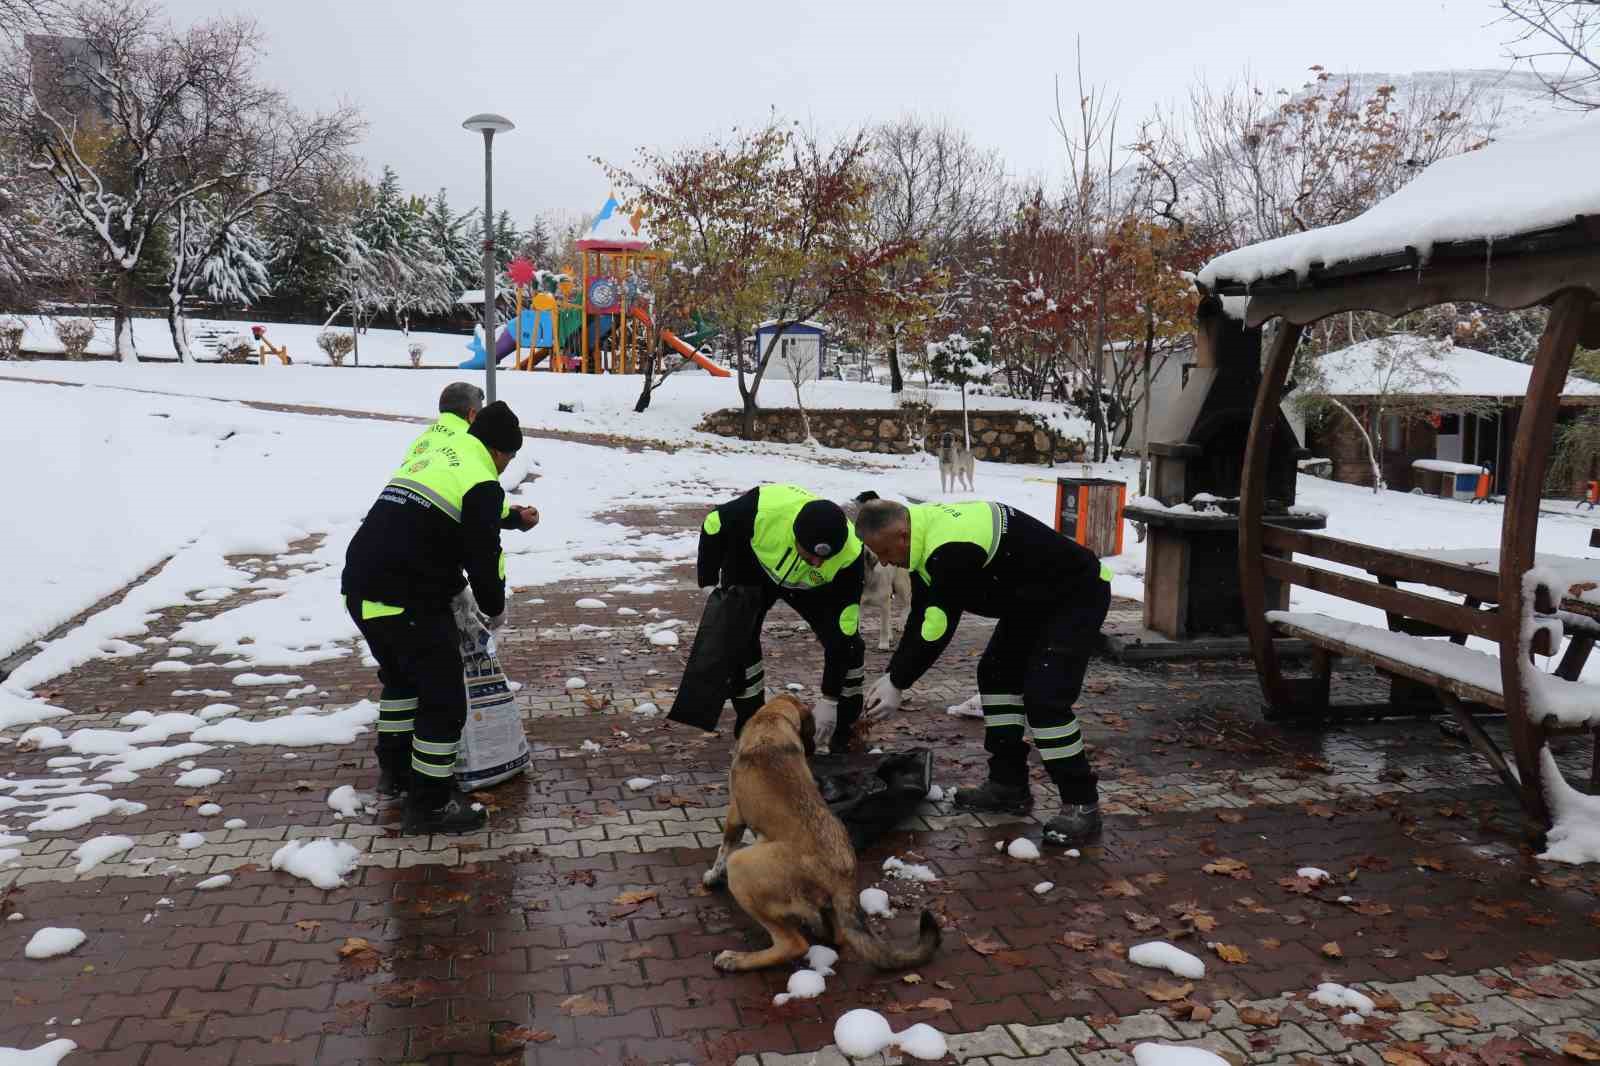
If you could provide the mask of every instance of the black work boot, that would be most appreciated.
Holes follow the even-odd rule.
[[[410,752],[409,745],[405,748],[390,752],[378,750],[379,775],[376,791],[380,801],[391,802],[398,800],[411,788]]]
[[[1073,847],[1088,843],[1101,835],[1103,825],[1098,803],[1092,804],[1065,804],[1058,815],[1048,820],[1045,824],[1042,836],[1046,843],[1066,847]]]
[[[1033,808],[1033,798],[1028,784],[1007,784],[990,778],[981,785],[972,788],[962,787],[957,790],[953,803],[955,809],[984,813],[1026,814]]]
[[[468,796],[452,786],[446,786],[441,789],[426,789],[414,787],[408,795],[401,832],[407,835],[442,834],[459,834],[478,830],[486,824],[488,814]]]

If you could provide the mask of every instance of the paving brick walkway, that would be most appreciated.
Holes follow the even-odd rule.
[[[1517,832],[1515,812],[1478,758],[1421,720],[1302,732],[1262,723],[1247,663],[1093,667],[1081,708],[1110,813],[1102,845],[1022,863],[994,849],[1021,834],[1038,838],[1038,819],[972,818],[935,802],[862,856],[861,883],[885,886],[897,905],[888,935],[909,937],[924,905],[942,917],[945,945],[913,984],[845,957],[821,998],[773,1006],[787,972],[721,976],[709,964],[716,951],[756,944],[758,927],[699,879],[720,837],[729,739],[670,726],[642,705],[668,706],[701,600],[685,567],[651,581],[518,589],[502,651],[535,752],[533,772],[492,792],[489,829],[467,838],[400,838],[395,810],[340,821],[324,801],[336,785],[373,786],[370,733],[343,747],[218,746],[185,757],[225,773],[207,789],[178,787],[178,758],[104,794],[145,808],[58,834],[23,829],[36,814],[5,801],[98,772],[59,748],[0,747],[0,821],[30,838],[0,877],[0,941],[0,1046],[33,1047],[56,1035],[80,1044],[70,1063],[252,1063],[835,1064],[833,1021],[857,1005],[884,1010],[898,1028],[923,1020],[952,1035],[952,1062],[1125,1063],[1136,1039],[1197,1040],[1240,1062],[1380,1062],[1384,1051],[1441,1057],[1438,1048],[1499,1040],[1509,1061],[1556,1061],[1573,1031],[1600,1039],[1600,871],[1536,863]],[[115,727],[130,711],[197,711],[223,699],[255,718],[375,696],[373,675],[356,654],[289,670],[296,680],[249,687],[198,647],[186,672],[153,671],[180,623],[248,602],[305,561],[304,551],[287,559],[236,560],[260,579],[257,588],[159,613],[134,654],[94,661],[46,686],[58,703],[88,710],[54,728]],[[887,749],[931,745],[943,787],[982,776],[981,724],[943,712],[973,693],[973,670],[990,628],[971,618],[900,718],[873,737]],[[284,840],[335,836],[360,851],[348,886],[326,892],[269,867]],[[779,608],[766,633],[771,682],[814,685],[821,658],[794,616]],[[1126,961],[1127,945],[1163,937],[1207,959],[1208,976],[1191,987]],[[1322,980],[1362,986],[1380,999],[1380,1013],[1350,1026],[1302,998]],[[87,943],[61,959],[24,960],[21,945],[43,925],[83,928]],[[102,832],[134,837],[131,850],[80,874],[71,850]],[[639,533],[682,533],[695,516],[653,511],[616,515]],[[890,854],[932,865],[938,882],[887,881],[879,868]],[[1377,678],[1355,671],[1336,680],[1344,698],[1379,696]],[[650,645],[644,625],[685,621],[680,648]],[[1294,876],[1309,864],[1334,875],[1321,885]],[[205,843],[182,850],[179,835],[198,830]],[[659,783],[634,792],[624,782],[642,775]],[[577,609],[582,597],[605,599],[605,610]],[[888,658],[869,645],[869,673]],[[1563,753],[1576,775],[1583,751]]]

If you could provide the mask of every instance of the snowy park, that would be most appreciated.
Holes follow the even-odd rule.
[[[0,543],[0,1066],[311,1064],[693,1066],[1551,1066],[1600,1061],[1600,509],[1600,17],[1567,0],[1458,0],[1403,14],[1369,0],[1315,15],[1249,1],[1232,22],[1166,2],[1146,13],[855,9],[827,1],[778,35],[776,14],[625,5],[605,16],[466,5],[448,27],[412,0],[381,17],[300,4],[0,0],[0,422],[11,457]],[[489,68],[465,25],[488,19],[507,61]],[[1194,52],[1150,47],[1147,18],[1183,29]]]

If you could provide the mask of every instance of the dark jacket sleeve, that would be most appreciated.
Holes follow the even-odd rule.
[[[753,537],[759,490],[754,489],[739,497],[712,510],[702,523],[697,564],[697,580],[700,587],[717,585],[722,576],[725,562],[736,545],[742,543],[747,546]]]
[[[485,481],[473,487],[463,496],[461,522],[464,545],[464,564],[468,580],[481,611],[491,617],[503,614],[505,607],[505,587],[503,561],[499,538],[500,518],[505,493],[497,482]]]
[[[919,574],[912,572],[912,608],[898,647],[890,662],[888,673],[892,684],[899,689],[909,689],[937,660],[951,640],[959,623],[971,584],[977,579],[986,561],[984,549],[973,544],[957,542],[941,546],[930,556],[926,568],[931,581],[925,583]]]
[[[817,594],[824,598],[826,616],[831,628],[827,635],[827,640],[844,639],[856,636],[859,631],[860,602],[864,591],[865,552],[852,563],[840,570],[828,584],[817,590]],[[847,611],[850,619],[850,629],[846,628]]]

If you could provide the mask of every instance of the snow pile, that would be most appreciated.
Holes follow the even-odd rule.
[[[859,895],[859,902],[862,909],[868,916],[892,916],[893,912],[887,892],[878,888],[870,887],[862,890]]]
[[[247,672],[233,678],[233,684],[242,687],[257,687],[286,684],[291,684],[302,680],[300,675],[278,673],[266,675],[251,672]]]
[[[191,850],[206,844],[206,839],[204,833],[198,832],[187,832],[180,835],[176,846],[182,850]]]
[[[199,890],[211,890],[223,887],[231,883],[232,879],[231,875],[223,874],[218,874],[202,880],[196,883],[195,888]]]
[[[808,950],[806,956],[808,967],[824,977],[832,976],[834,972],[833,965],[839,959],[838,951],[824,945],[813,945]]]
[[[638,703],[634,708],[632,712],[635,716],[642,717],[654,717],[660,713],[658,705],[653,702]]]
[[[571,677],[565,683],[565,688],[569,691],[575,691],[587,688],[587,682],[584,678],[578,677]]]
[[[826,983],[822,974],[810,969],[803,969],[791,974],[787,984],[787,990],[774,996],[773,1005],[780,1006],[793,999],[805,999],[818,997],[825,991]]]
[[[1005,850],[1009,856],[1015,859],[1026,861],[1038,860],[1040,856],[1040,851],[1037,845],[1027,838],[1016,838],[1007,845]]]
[[[1177,976],[1189,979],[1202,979],[1205,975],[1205,964],[1201,959],[1165,941],[1152,941],[1129,948],[1127,957],[1129,961],[1142,967],[1167,970]]]
[[[231,818],[224,822],[224,829],[241,829],[246,828],[248,824],[246,820],[242,818]]]
[[[928,865],[907,863],[895,856],[890,856],[884,860],[882,867],[883,872],[892,878],[922,882],[933,882],[939,880],[937,875]]]
[[[680,639],[676,631],[672,629],[661,629],[649,633],[648,640],[651,645],[659,647],[675,647],[679,645]]]
[[[337,812],[339,818],[353,817],[363,812],[364,804],[363,798],[349,785],[341,785],[330,792],[326,801],[328,807]]]
[[[602,751],[603,746],[591,739],[585,739],[580,746],[580,750],[587,753],[596,753]]]
[[[1045,881],[1039,883],[1034,886],[1033,891],[1036,895],[1045,895],[1055,887],[1054,883],[1049,881]]]
[[[75,1041],[63,1038],[54,1040],[32,1049],[0,1048],[0,1066],[57,1066],[65,1056],[77,1048]]]
[[[945,1037],[940,1031],[924,1023],[918,1023],[895,1035],[886,1019],[876,1011],[859,1008],[848,1012],[838,1019],[834,1028],[834,1042],[842,1053],[855,1059],[877,1054],[890,1047],[896,1047],[904,1053],[918,1059],[931,1060],[942,1058],[948,1053]]]
[[[632,791],[641,791],[653,786],[657,783],[655,779],[644,777],[635,777],[628,779],[625,783],[626,787]]]
[[[291,841],[275,852],[270,863],[272,869],[280,870],[305,880],[322,889],[333,889],[345,885],[344,877],[355,868],[360,854],[356,848],[346,842],[324,839]]]
[[[23,952],[28,959],[46,959],[70,953],[85,942],[86,934],[81,930],[74,928],[44,927],[37,931],[29,940]]]
[[[75,874],[83,874],[110,857],[130,850],[135,844],[134,839],[128,836],[112,835],[103,835],[88,840],[74,850],[73,855],[78,861],[74,869]]]
[[[1553,823],[1546,836],[1547,850],[1537,856],[1540,860],[1577,864],[1600,862],[1600,796],[1589,796],[1567,785],[1559,766],[1546,746],[1540,752],[1544,788]]]
[[[1133,1052],[1136,1066],[1230,1066],[1228,1060],[1204,1048],[1153,1043],[1142,1043],[1134,1045]]]
[[[578,599],[575,603],[575,607],[586,610],[605,609],[608,605],[605,601],[595,598],[588,597]]]
[[[955,716],[983,718],[982,699],[981,695],[974,695],[964,702],[946,707],[946,713]]]
[[[251,745],[271,745],[296,747],[349,744],[377,719],[377,706],[370,701],[364,700],[345,708],[329,713],[320,713],[320,708],[309,707],[299,708],[298,712],[261,720],[231,718],[196,729],[190,737],[197,741]]]
[[[1329,1007],[1349,1009],[1363,1016],[1371,1014],[1376,1010],[1376,1004],[1371,998],[1356,990],[1336,983],[1322,983],[1307,997],[1312,1001]]]
[[[206,803],[197,808],[197,813],[204,817],[210,817],[220,813],[223,809],[219,804],[213,803]]]
[[[1224,280],[1247,284],[1289,272],[1304,278],[1314,263],[1328,266],[1414,247],[1426,259],[1437,242],[1499,238],[1572,223],[1576,217],[1600,214],[1600,187],[1588,177],[1600,169],[1600,113],[1591,113],[1570,123],[1554,124],[1530,132],[1510,134],[1477,151],[1439,160],[1406,186],[1351,221],[1270,240],[1224,254],[1205,265],[1197,279],[1211,289]]]
[[[174,783],[179,787],[196,788],[206,788],[219,782],[224,774],[221,770],[208,768],[201,768],[187,771],[176,778]]]
[[[27,824],[26,828],[32,832],[62,832],[78,828],[96,819],[112,814],[130,815],[142,813],[147,809],[144,804],[121,800],[115,800],[99,794],[85,793],[51,797],[42,801],[44,812],[42,816]]]
[[[1307,866],[1296,870],[1296,876],[1316,882],[1322,882],[1330,880],[1332,875],[1327,871],[1316,867]]]

